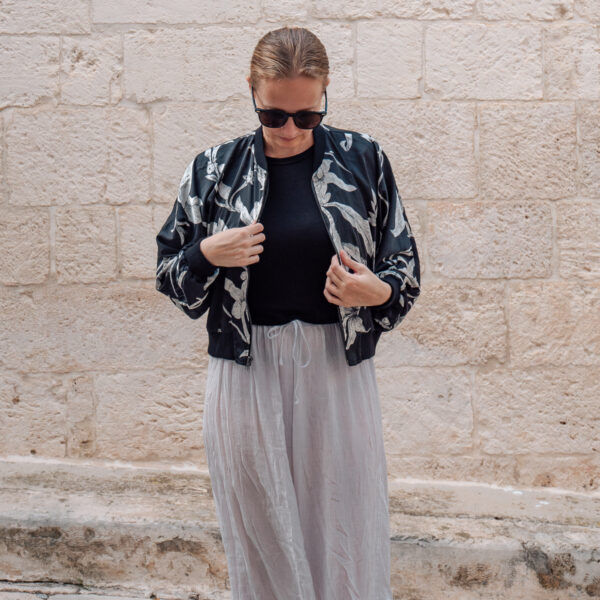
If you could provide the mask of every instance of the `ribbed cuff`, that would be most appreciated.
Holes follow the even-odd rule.
[[[389,299],[385,303],[377,305],[372,308],[383,309],[387,308],[398,302],[400,294],[400,283],[397,278],[389,275],[380,278],[392,286],[392,292]]]
[[[200,244],[201,240],[199,240],[184,249],[184,254],[188,263],[190,270],[195,274],[202,277],[207,277],[213,273],[218,267],[212,264],[201,251]]]

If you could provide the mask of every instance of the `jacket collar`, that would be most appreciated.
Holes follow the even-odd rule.
[[[314,146],[313,171],[315,173],[322,161],[325,150],[325,141],[326,133],[322,124],[320,124],[313,130],[314,134]],[[264,140],[262,132],[263,126],[261,125],[254,131],[255,156],[258,163],[263,169],[268,170],[268,168],[264,148]]]

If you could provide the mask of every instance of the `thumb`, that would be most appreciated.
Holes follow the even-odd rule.
[[[342,259],[342,263],[352,268],[353,271],[357,272],[361,270],[363,266],[362,263],[358,262],[354,260],[348,255],[346,251],[342,249],[340,252],[340,255]]]

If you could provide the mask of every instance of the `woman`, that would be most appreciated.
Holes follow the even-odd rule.
[[[215,502],[225,550],[234,600],[391,600],[388,488],[379,399],[373,357],[380,334],[397,326],[419,295],[419,261],[416,246],[398,194],[387,156],[370,136],[321,124],[327,109],[328,62],[325,48],[314,34],[304,28],[282,28],[265,34],[253,51],[248,85],[261,128],[200,153],[187,167],[172,212],[158,236],[157,288],[194,320],[210,308],[207,324],[209,339],[203,434]]]

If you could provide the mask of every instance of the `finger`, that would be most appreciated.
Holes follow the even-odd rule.
[[[247,226],[246,225],[246,229],[248,229],[249,233],[253,234],[253,235],[260,232],[264,230],[264,226],[262,223],[254,221],[254,222]]]
[[[338,275],[338,271],[334,269],[330,269],[331,272],[328,272],[328,277],[331,282],[334,283],[337,288],[341,287],[343,283],[343,278]]]
[[[329,293],[338,298],[340,298],[342,294],[342,290],[341,289],[331,278],[327,278],[325,286]]]
[[[249,255],[252,256],[256,254],[262,253],[264,250],[264,248],[262,244],[254,244],[250,246],[249,251]]]
[[[338,304],[340,303],[338,299],[336,297],[329,293],[327,289],[324,289],[323,294],[324,292],[324,295],[329,302],[333,304]]]

